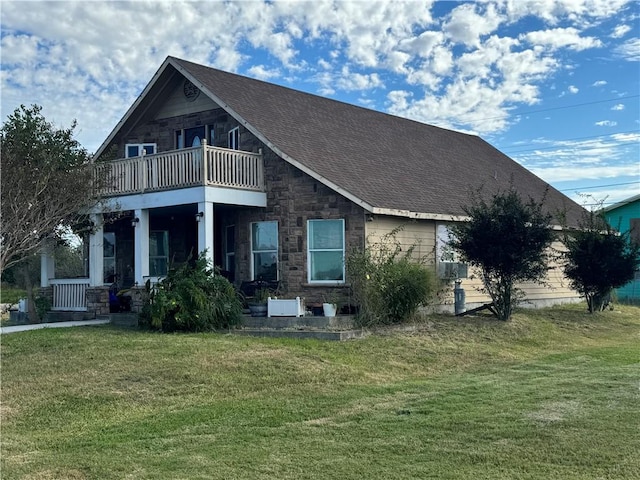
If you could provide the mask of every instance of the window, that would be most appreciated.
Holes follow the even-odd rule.
[[[459,254],[449,246],[452,237],[452,233],[446,225],[437,225],[436,251],[437,259],[438,277],[447,280],[454,280],[460,278],[467,278],[468,270],[467,265],[460,262]]]
[[[234,128],[228,132],[228,148],[231,149],[238,150],[239,148],[239,127]]]
[[[126,144],[125,149],[125,154],[126,158],[142,156],[144,150],[144,155],[151,155],[156,153],[157,147],[156,143],[145,143],[141,144]]]
[[[308,220],[308,278],[309,282],[344,282],[345,275],[344,258],[344,252],[345,248],[344,241],[344,219],[338,219],[336,220]]]
[[[110,285],[116,281],[116,238],[114,232],[103,232],[103,282]]]
[[[149,276],[154,277],[164,276],[168,273],[169,253],[168,231],[164,230],[158,231],[151,231],[149,238]]]
[[[251,224],[252,271],[254,280],[274,281],[278,279],[277,270],[278,246],[278,225],[276,221],[269,221],[267,222],[256,222]]]
[[[629,221],[630,228],[629,231],[629,236],[631,243],[640,245],[640,218],[631,218]]]
[[[207,125],[205,126],[199,126],[186,129],[176,130],[175,135],[175,148],[178,149],[201,146],[204,139],[208,138],[208,145],[214,145],[214,125]]]

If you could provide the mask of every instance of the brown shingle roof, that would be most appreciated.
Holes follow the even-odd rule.
[[[487,193],[509,188],[511,181],[523,197],[540,198],[545,189],[549,188],[546,204],[550,211],[569,210],[568,219],[573,225],[582,211],[580,206],[479,137],[429,125],[226,72],[175,58],[169,56],[168,63],[192,77],[202,89],[213,94],[219,104],[246,122],[246,126],[286,158],[321,179],[360,200],[375,211],[396,211],[423,214],[465,215],[461,207],[469,202],[469,193],[482,185]]]

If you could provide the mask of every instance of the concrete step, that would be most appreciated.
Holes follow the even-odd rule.
[[[355,328],[354,318],[350,316],[339,316],[333,317],[315,316],[293,317],[258,317],[244,316],[242,320],[242,325],[244,328],[255,329],[309,329],[335,330],[350,330]]]
[[[365,333],[362,329],[334,331],[326,330],[305,330],[273,329],[263,328],[259,329],[245,328],[230,331],[230,333],[236,335],[262,337],[281,338],[312,339],[334,341],[343,341],[365,337]]]
[[[51,323],[60,322],[77,321],[92,320],[96,317],[91,313],[79,311],[47,311],[42,321],[44,323]]]

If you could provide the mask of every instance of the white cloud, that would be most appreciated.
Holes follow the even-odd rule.
[[[480,47],[481,37],[489,34],[495,31],[504,19],[498,12],[493,4],[487,4],[486,11],[479,11],[480,5],[467,3],[455,8],[452,12],[449,19],[443,26],[443,30],[447,36],[455,43],[461,43],[471,47]]]
[[[607,84],[607,81],[603,80],[598,80],[591,85],[595,87],[603,86]]]
[[[578,29],[571,27],[567,28],[559,28],[541,31],[531,32],[520,36],[520,38],[534,45],[544,46],[555,49],[566,47],[572,50],[579,51],[602,46],[602,42],[598,39],[594,37],[581,37]]]
[[[635,62],[640,61],[640,38],[636,37],[628,40],[614,49],[614,53],[618,56],[628,61],[633,61]]]
[[[607,120],[604,120],[596,122],[595,123],[596,126],[601,126],[612,127],[617,125],[617,122],[615,121]]]
[[[343,92],[362,92],[350,97],[369,104],[375,103],[366,92],[376,90],[385,95],[392,113],[443,126],[484,133],[503,131],[512,123],[511,110],[518,105],[532,105],[541,101],[541,85],[568,67],[563,54],[602,46],[600,39],[584,35],[583,26],[612,15],[629,3],[624,0],[499,0],[450,6],[451,14],[442,18],[432,18],[433,0],[414,2],[316,0],[288,2],[231,1],[219,2],[153,2],[153,8],[142,2],[45,2],[29,4],[5,0],[2,6],[2,68],[0,73],[3,113],[21,103],[38,103],[59,121],[68,124],[77,115],[83,142],[89,149],[96,148],[144,87],[168,54],[230,71],[245,73],[261,79],[283,78],[313,81],[319,94],[339,96]],[[526,17],[534,17],[542,30],[512,39],[512,30],[497,30]],[[637,45],[628,40],[617,52],[627,58]]]
[[[611,109],[611,110],[618,111],[624,110],[625,107],[624,104],[615,104]]]
[[[363,74],[351,72],[348,67],[343,67],[339,77],[334,81],[339,88],[346,91],[363,90],[367,90],[384,86],[377,73],[371,74]]]
[[[278,69],[270,69],[262,65],[257,65],[250,67],[247,71],[250,75],[254,77],[262,80],[266,80],[279,77],[280,73]]]
[[[572,85],[571,84],[568,88],[569,93],[573,94],[577,94],[579,91],[579,90],[576,86]]]
[[[624,24],[623,25],[619,25],[615,27],[613,32],[610,37],[616,38],[620,38],[624,36],[627,33],[632,30],[632,27],[628,25]]]

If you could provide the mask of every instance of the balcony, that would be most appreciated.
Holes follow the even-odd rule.
[[[202,145],[202,146],[189,148],[95,164],[96,174],[99,178],[103,178],[104,187],[99,191],[102,196],[116,196],[161,191],[198,186],[212,186],[264,192],[264,170],[262,153],[254,153]]]

